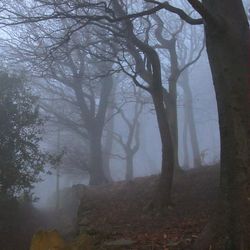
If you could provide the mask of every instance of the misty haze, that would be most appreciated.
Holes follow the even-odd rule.
[[[246,0],[222,1],[206,0],[177,0],[173,1],[133,0],[68,0],[1,0],[0,5],[0,228],[0,250],[123,250],[250,250],[250,38],[250,3]]]

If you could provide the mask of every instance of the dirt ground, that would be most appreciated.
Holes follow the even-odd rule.
[[[157,176],[138,178],[130,182],[118,182],[112,185],[104,186],[96,188],[89,188],[83,195],[78,216],[78,221],[81,225],[81,219],[89,226],[89,231],[106,237],[105,241],[120,240],[130,240],[134,242],[128,249],[153,250],[162,249],[177,250],[189,249],[192,244],[206,224],[213,211],[215,204],[218,185],[218,180],[219,172],[217,167],[205,167],[200,169],[191,170],[178,175],[175,179],[173,191],[173,199],[174,205],[163,214],[156,211],[152,211],[148,209],[149,202],[153,199],[157,183]]]

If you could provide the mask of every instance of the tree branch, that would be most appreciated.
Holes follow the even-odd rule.
[[[192,25],[199,25],[203,24],[203,18],[195,19],[191,17],[181,9],[173,6],[168,3],[167,1],[165,2],[160,2],[153,0],[144,0],[147,2],[156,4],[160,7],[162,7],[159,9],[165,9],[171,12],[176,14],[182,19],[188,23]],[[151,13],[152,14],[156,12]]]

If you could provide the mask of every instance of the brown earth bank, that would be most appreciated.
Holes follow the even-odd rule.
[[[112,185],[86,189],[83,194],[78,212],[78,234],[90,234],[98,239],[102,235],[101,239],[100,249],[108,249],[107,244],[122,244],[126,245],[126,239],[129,246],[122,246],[118,249],[133,249],[150,250],[165,249],[163,250],[191,249],[190,247],[206,224],[214,209],[218,187],[219,177],[219,168],[214,166],[196,169],[181,173],[175,178],[173,192],[173,205],[164,211],[158,211],[150,210],[148,205],[154,197],[158,178],[157,176],[138,178],[129,182],[117,182]],[[103,248],[103,241],[107,248]]]
[[[94,249],[100,249],[163,250],[190,250],[193,243],[208,221],[214,210],[219,178],[219,169],[215,166],[189,170],[178,174],[175,178],[173,192],[173,205],[164,211],[150,210],[149,203],[154,199],[158,177],[156,176],[137,178],[129,182],[124,181],[98,187],[88,187],[78,186],[66,191],[63,196],[65,200],[59,213],[54,211],[39,211],[33,208],[31,212],[26,213],[25,218],[16,231],[1,233],[0,238],[1,250],[25,250],[29,249],[32,234],[39,229],[51,229],[56,228],[64,237],[69,242],[73,242],[74,247],[68,249]],[[73,215],[72,211],[76,212],[76,208],[68,209],[73,206],[79,206],[77,214]],[[78,194],[72,200],[72,193],[77,192]],[[80,202],[75,200],[80,196],[82,197]]]

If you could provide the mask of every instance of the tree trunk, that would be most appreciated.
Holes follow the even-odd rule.
[[[183,134],[183,165],[184,169],[189,169],[190,167],[189,159],[188,144],[188,131],[189,133],[188,128],[189,128],[187,122],[184,121]]]
[[[168,114],[168,121],[170,129],[170,133],[172,140],[173,144],[174,160],[174,167],[176,170],[180,170],[179,157],[178,148],[178,128],[177,109],[177,102],[176,85],[174,82],[172,85],[171,83],[170,93],[166,95],[164,95],[164,101],[166,105],[166,109]]]
[[[157,203],[163,208],[167,207],[171,202],[171,195],[173,179],[174,169],[174,148],[172,138],[171,139],[170,126],[168,120],[168,115],[165,107],[163,89],[162,83],[161,66],[160,60],[157,51],[147,43],[142,41],[135,36],[133,29],[133,23],[128,20],[124,21],[125,35],[127,39],[127,47],[130,53],[134,57],[136,64],[136,69],[140,76],[147,82],[150,87],[146,87],[147,91],[151,94],[153,101],[156,113],[160,134],[162,145],[162,165],[160,178],[159,187],[156,194],[155,201]],[[126,15],[120,4],[121,3],[117,0],[112,1],[113,7],[118,16],[122,16]],[[144,62],[141,57],[140,52],[138,53],[137,48],[146,55],[144,56],[148,61],[148,67],[150,64],[151,70],[145,70]],[[150,77],[148,76],[150,71]],[[156,204],[152,204],[153,206]]]
[[[84,114],[84,110],[82,111],[82,115],[84,122],[87,123],[86,128],[88,131],[90,143],[90,161],[89,159],[90,165],[90,185],[97,185],[109,182],[108,181],[103,168],[102,142],[103,130],[104,130],[106,114],[109,102],[110,95],[112,91],[113,85],[113,80],[112,76],[108,75],[103,78],[101,87],[100,98],[97,113],[95,108],[88,108],[92,111],[90,113],[88,110],[87,115]],[[112,65],[104,63],[98,66],[106,72],[110,69]],[[79,102],[84,100],[83,96],[81,95],[78,98]],[[79,93],[76,92],[77,95],[81,94],[81,87],[78,91]],[[83,104],[80,106],[82,107],[85,105]],[[87,117],[84,121],[85,116]]]
[[[90,139],[90,153],[89,151],[90,157],[90,178],[89,185],[98,185],[102,184],[107,183],[107,178],[106,180],[105,174],[103,169],[103,165],[102,148],[101,141],[102,137],[100,132],[99,134],[95,129],[89,133]]]
[[[111,182],[113,181],[112,178],[110,170],[110,163],[113,145],[113,133],[115,122],[114,116],[113,118],[114,110],[115,104],[114,106],[115,100],[115,95],[116,85],[113,84],[109,99],[109,105],[107,108],[107,116],[106,114],[107,119],[110,119],[107,121],[106,130],[106,137],[104,145],[104,150],[105,152],[103,156],[103,167],[105,175],[108,181]],[[113,78],[111,78],[112,81],[113,83]]]
[[[249,30],[247,19],[243,8],[242,1],[222,0],[220,1],[203,1],[210,12],[216,17],[216,24],[208,19],[206,23],[205,30],[208,56],[212,72],[216,94],[218,107],[221,144],[221,162],[220,185],[220,196],[219,207],[217,215],[217,220],[215,219],[211,228],[215,228],[215,222],[220,219],[220,223],[213,232],[209,243],[212,249],[246,250],[250,248],[249,221],[248,180],[250,162],[249,161],[250,152],[249,141],[249,113],[250,115],[248,96],[249,89],[247,73],[248,61],[247,55],[248,49],[247,43]],[[197,249],[201,250],[209,248],[209,244],[205,246],[201,244]]]
[[[193,98],[189,83],[188,70],[187,68],[182,74],[182,80],[181,85],[183,89],[184,93],[184,113],[185,121],[184,123],[186,124],[190,134],[193,156],[194,163],[194,167],[200,167],[201,165],[201,160],[199,146],[196,128],[195,125],[193,108],[192,104],[193,102]]]
[[[134,173],[133,169],[134,171],[133,160],[133,153],[131,152],[126,152],[126,180],[129,181],[133,179],[134,177]]]
[[[104,172],[105,179],[105,182],[110,181],[112,180],[110,172],[109,165],[106,164],[109,162],[103,162],[102,149],[102,139],[105,123],[107,116],[107,111],[110,104],[110,100],[114,84],[112,75],[106,75],[102,80],[102,84],[100,96],[99,108],[97,113],[95,117],[95,124],[98,129],[97,128],[97,133],[99,136],[98,141],[98,145],[100,145],[101,156],[101,160],[100,163],[102,167],[101,176]],[[108,63],[104,63],[100,65],[104,71],[104,72],[108,72],[112,67],[113,66]],[[112,135],[109,135],[109,138],[111,141],[107,142],[109,143],[110,151],[112,147]],[[110,153],[108,156],[110,157]],[[100,143],[99,141],[100,138]]]
[[[159,186],[158,194],[156,196],[156,201],[159,202],[161,207],[164,208],[171,204],[171,195],[173,179],[174,169],[174,147],[172,142],[172,138],[170,132],[170,127],[168,121],[167,112],[164,107],[163,94],[161,91],[153,90],[151,93],[152,95],[158,123],[162,145],[162,163],[160,179]]]
[[[113,181],[111,176],[110,165],[111,156],[113,144],[113,135],[112,135],[114,128],[114,119],[111,119],[108,123],[106,137],[104,147],[105,154],[103,156],[103,167],[106,178],[109,182],[111,182]]]

